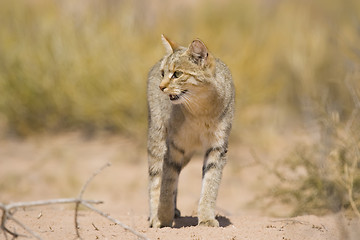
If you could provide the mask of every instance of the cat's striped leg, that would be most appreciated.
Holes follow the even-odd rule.
[[[215,218],[215,212],[216,200],[221,179],[223,167],[225,166],[226,161],[227,143],[222,146],[209,148],[206,152],[205,157],[203,168],[203,172],[202,187],[200,199],[198,209],[198,224],[204,226],[218,227],[219,225],[218,221]]]
[[[158,214],[159,219],[162,227],[172,226],[173,220],[176,213],[176,198],[178,181],[179,175],[183,166],[183,162],[185,151],[182,149],[176,146],[173,142],[169,142],[168,147],[169,150],[164,159],[160,198]],[[181,213],[177,210],[179,214]]]
[[[152,150],[148,150],[149,174],[149,199],[150,217],[149,222],[150,220],[150,227],[160,227],[160,222],[157,215],[159,203],[161,182],[163,158],[162,156],[158,156],[155,154],[150,151]]]
[[[165,130],[164,128],[160,128],[156,125],[150,125],[149,131],[148,142],[148,163],[149,185],[149,198],[150,222],[150,227],[160,227],[160,222],[158,218],[158,212],[159,202],[160,196],[161,182],[163,167],[163,163],[167,150]],[[157,123],[161,121],[157,118],[156,121],[152,121],[152,123]]]

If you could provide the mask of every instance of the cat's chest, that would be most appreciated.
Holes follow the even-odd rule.
[[[201,118],[197,119],[185,118],[184,120],[178,127],[175,131],[171,133],[170,137],[177,142],[181,144],[185,148],[190,148],[194,149],[201,148],[210,144],[210,142],[213,142],[214,134],[216,131],[216,122],[211,119]]]
[[[184,128],[189,129],[189,131],[195,132],[199,134],[203,134],[208,132],[212,132],[214,129],[216,125],[214,120],[206,118],[190,119],[186,119],[184,123]]]

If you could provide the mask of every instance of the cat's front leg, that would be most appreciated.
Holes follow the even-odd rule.
[[[149,190],[149,211],[150,209],[149,223],[150,227],[156,228],[160,227],[160,222],[158,218],[158,212],[159,202],[160,196],[161,182],[163,167],[163,162],[167,151],[166,138],[166,129],[163,127],[159,127],[153,123],[161,123],[161,119],[153,117],[154,119],[151,123],[149,128],[148,143],[148,148],[147,150],[148,154],[148,158]],[[159,126],[164,126],[163,124]]]
[[[170,145],[168,149],[169,149],[168,154],[165,156],[163,166],[163,172],[161,186],[160,198],[158,212],[158,217],[160,221],[161,227],[171,227],[173,222],[174,217],[176,214],[180,214],[180,211],[176,209],[176,197],[178,181],[179,175],[182,168],[182,162],[184,155],[184,150],[174,149],[174,147]]]
[[[161,180],[163,165],[162,157],[157,156],[153,153],[149,153],[149,200],[150,216],[149,223],[150,227],[152,227],[156,228],[160,227],[160,222],[157,215],[158,211],[159,202],[160,196]],[[148,152],[150,152],[149,149]]]
[[[218,147],[213,147],[209,148],[206,152],[205,157],[203,168],[202,189],[198,209],[198,224],[202,226],[219,227],[219,222],[215,218],[215,212],[216,200],[221,179],[222,175],[222,171],[224,166],[226,162],[226,156],[227,148],[225,143],[224,146]]]

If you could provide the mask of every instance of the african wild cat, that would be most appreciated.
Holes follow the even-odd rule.
[[[218,222],[215,218],[214,210],[223,168],[226,162],[226,157],[229,135],[235,110],[234,101],[235,93],[231,73],[225,64],[210,53],[202,41],[196,39],[187,47],[182,47],[162,36],[162,40],[166,50],[166,55],[151,68],[148,77],[148,109],[149,113],[148,132],[149,193],[150,201],[150,227],[157,227],[172,226],[174,216],[180,216],[180,212],[176,208],[176,202],[178,179],[180,172],[197,150],[202,150],[204,157],[202,172],[202,188],[198,208],[198,225],[218,227]]]

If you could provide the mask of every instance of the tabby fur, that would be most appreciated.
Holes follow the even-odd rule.
[[[212,55],[201,40],[196,39],[187,47],[182,47],[162,35],[162,40],[166,50],[166,55],[151,68],[148,77],[147,95],[148,105],[148,158],[150,217],[150,227],[157,227],[172,226],[174,217],[180,216],[180,212],[176,208],[176,204],[178,180],[180,172],[196,152],[203,151],[204,159],[202,171],[202,188],[198,208],[198,225],[218,227],[218,222],[215,218],[215,207],[218,190],[222,175],[222,171],[227,159],[228,141],[234,115],[235,103],[235,91],[231,74],[228,68],[223,62]]]

